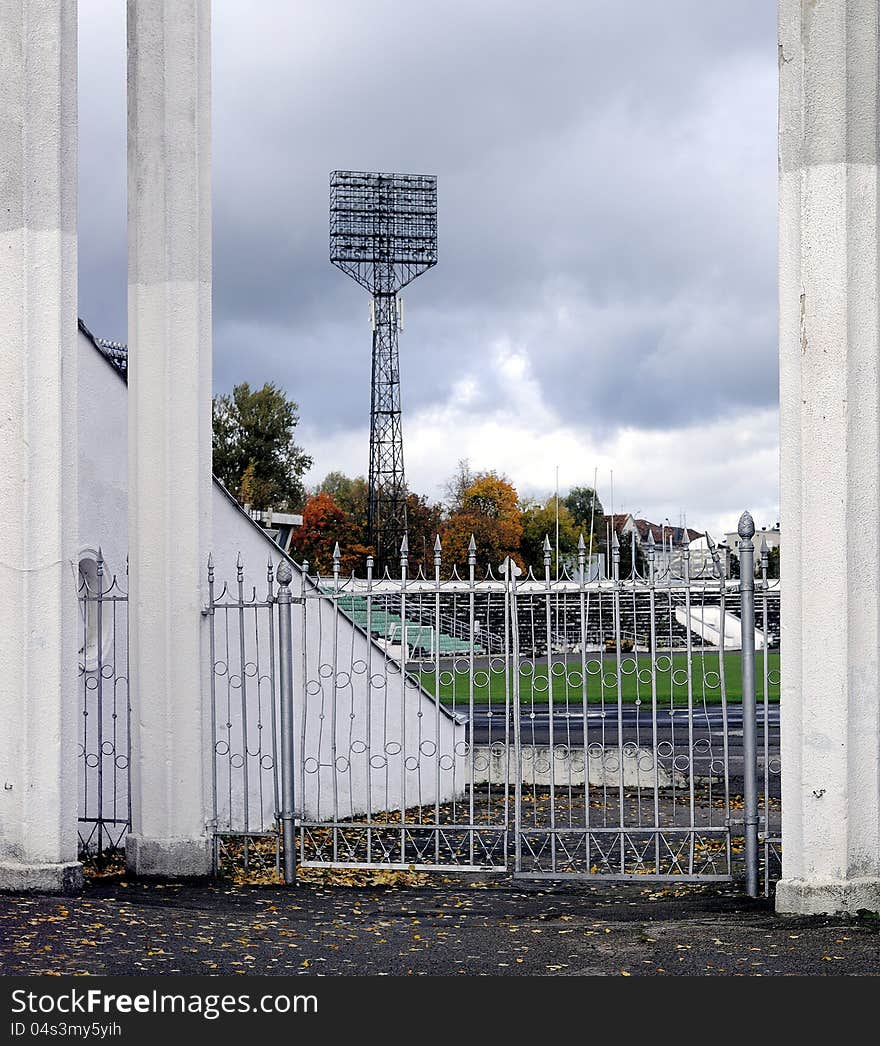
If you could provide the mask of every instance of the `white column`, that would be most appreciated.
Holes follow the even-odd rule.
[[[127,841],[127,861],[134,874],[163,876],[206,875],[211,869],[203,769],[208,738],[204,736],[201,637],[204,576],[211,528],[211,377],[210,0],[128,0],[129,388],[129,456],[130,666],[133,715],[133,830]]]
[[[76,0],[0,0],[0,439],[0,889],[71,890],[83,882],[77,858],[77,631],[76,372],[77,321],[76,170],[77,101],[76,90]]]
[[[779,912],[822,913],[880,910],[880,562],[876,550],[880,513],[880,384],[878,380],[878,74],[878,2],[871,0],[779,0],[780,127],[779,156],[780,339],[782,588],[782,725],[783,879],[777,886],[776,905]]]

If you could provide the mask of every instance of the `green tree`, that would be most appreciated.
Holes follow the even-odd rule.
[[[349,516],[351,523],[365,533],[368,525],[368,485],[366,479],[362,476],[352,478],[339,471],[329,472],[315,492],[329,494],[337,505]]]
[[[213,428],[213,469],[215,474],[235,496],[259,509],[300,510],[305,499],[302,477],[313,461],[294,441],[293,435],[299,420],[297,403],[287,398],[283,391],[272,382],[253,391],[247,382],[235,386],[231,394],[221,394],[214,397],[212,414]]]
[[[552,549],[551,574],[556,576],[556,496],[551,496],[543,505],[535,501],[527,502],[522,513],[523,534],[521,548],[524,565],[532,568],[536,576],[544,577],[544,544],[545,536],[549,538]],[[579,529],[566,502],[560,499],[559,506],[559,536],[560,574],[566,563],[576,565],[576,560]]]
[[[602,528],[604,509],[597,493],[591,486],[579,486],[571,488],[564,502],[578,528],[582,530],[588,541],[591,528],[591,522],[594,535],[598,535]]]
[[[624,579],[630,579],[634,573],[642,578],[648,575],[647,562],[642,545],[637,541],[633,541],[632,534],[618,535],[620,557],[619,564],[619,578]],[[608,569],[611,570],[611,549],[608,553]],[[633,551],[635,555],[635,562],[633,558]]]

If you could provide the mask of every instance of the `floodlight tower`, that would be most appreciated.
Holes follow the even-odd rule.
[[[372,359],[368,520],[369,537],[379,565],[394,562],[407,526],[402,436],[398,337],[402,322],[401,289],[437,263],[437,193],[435,176],[335,171],[330,176],[330,261],[371,293]]]

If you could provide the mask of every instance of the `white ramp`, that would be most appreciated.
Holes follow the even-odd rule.
[[[728,650],[738,650],[742,649],[741,628],[741,618],[729,612],[724,614],[723,626],[721,620],[721,608],[717,606],[701,606],[691,609],[690,615],[685,607],[675,607],[675,616],[677,621],[698,635],[711,645],[720,647],[722,643],[722,627],[724,648]],[[761,630],[755,629],[755,645],[757,650],[762,650],[765,636]]]

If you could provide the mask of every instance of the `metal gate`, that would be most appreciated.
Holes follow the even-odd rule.
[[[80,610],[78,667],[80,676],[79,719],[77,734],[78,784],[78,849],[82,856],[98,856],[121,851],[131,823],[130,773],[131,751],[128,663],[128,595],[121,580],[115,575],[108,576],[102,552],[99,548],[94,554],[84,553],[79,563],[77,596]]]
[[[621,579],[619,546],[613,549],[611,579],[586,585],[582,554],[576,579],[551,580],[548,548],[543,581],[531,579],[517,586],[514,711],[515,734],[516,838],[515,871],[527,876],[720,880],[732,877],[731,784],[731,685],[741,686],[739,656],[731,650],[733,638],[740,641],[738,620],[731,636],[730,595],[711,558],[700,563],[692,576],[689,549],[685,547],[677,564],[659,562],[655,547],[648,543],[644,575],[635,570]]]
[[[410,572],[405,544],[399,570],[376,576],[368,559],[365,578],[343,574],[338,547],[327,577],[280,566],[276,586],[270,570],[265,598],[245,594],[240,565],[237,586],[211,598],[214,699],[215,829],[218,839],[244,847],[261,834],[275,840],[274,860],[280,864],[280,836],[285,835],[286,877],[292,880],[295,866],[510,871],[523,876],[702,881],[731,879],[748,869],[749,890],[755,890],[759,840],[768,858],[778,839],[778,802],[769,787],[777,768],[778,655],[766,555],[758,584],[762,610],[756,630],[747,540],[739,551],[745,580],[728,579],[713,546],[693,554],[686,543],[674,553],[646,542],[643,559],[621,576],[620,549],[615,541],[609,577],[600,577],[582,545],[572,568],[552,577],[549,545],[542,576],[520,575],[512,560],[478,578],[473,544],[464,573],[446,568],[438,540],[432,569]],[[759,812],[758,753],[763,756],[764,796]],[[763,708],[756,716],[756,647]]]
[[[399,577],[374,577],[370,560],[365,580],[340,576],[338,552],[332,577],[303,587],[301,611],[302,652],[298,757],[299,861],[305,866],[339,864],[372,867],[477,870],[503,870],[508,866],[510,813],[509,756],[513,732],[510,714],[513,663],[510,654],[511,589],[505,581],[490,577],[477,583],[473,554],[464,580],[456,573],[441,581],[441,554],[438,546],[431,580],[421,571],[410,579],[404,550]],[[492,760],[506,768],[500,777],[489,772]]]

